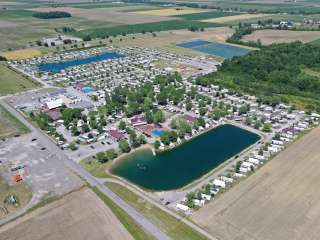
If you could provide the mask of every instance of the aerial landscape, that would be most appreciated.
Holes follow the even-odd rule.
[[[318,240],[320,231],[320,191],[316,188],[320,178],[320,6],[320,0],[147,0],[0,0],[0,240],[88,240],[172,240]]]

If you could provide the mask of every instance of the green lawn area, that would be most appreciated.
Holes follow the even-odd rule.
[[[100,178],[108,178],[112,177],[112,176],[106,173],[106,169],[107,169],[111,166],[112,162],[113,161],[109,161],[105,163],[101,163],[94,159],[91,159],[91,161],[87,161],[87,159],[84,159],[80,161],[80,165],[85,169],[92,175],[95,177]]]
[[[184,223],[155,206],[147,202],[126,188],[116,183],[106,183],[106,187],[107,186],[115,193],[119,196],[125,201],[136,209],[142,214],[149,219],[164,232],[168,234],[169,237],[176,240],[203,240],[208,239]]]
[[[22,91],[28,90],[36,87],[39,86],[39,83],[27,78],[16,72],[1,64],[0,65],[0,96],[3,95],[11,94]]]
[[[0,104],[0,139],[11,137],[15,135],[16,134],[23,134],[29,132],[30,130],[17,119],[2,106]]]
[[[123,210],[119,207],[110,199],[95,187],[91,188],[98,196],[111,210],[132,236],[135,240],[154,240],[154,238],[150,235],[144,232],[140,226]]]
[[[31,190],[26,183],[22,182],[12,184],[14,185],[9,185],[5,180],[0,177],[0,207],[4,207],[8,210],[8,214],[10,214],[14,212],[18,209],[27,205],[30,200],[31,200],[32,194]],[[17,200],[17,205],[15,206],[11,204],[5,203],[5,199],[11,195],[15,196]],[[2,216],[3,216],[1,211],[0,216],[0,220]]]

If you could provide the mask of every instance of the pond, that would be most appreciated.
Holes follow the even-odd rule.
[[[40,71],[44,71],[54,73],[59,73],[60,71],[65,69],[69,67],[72,67],[84,64],[88,64],[94,62],[95,62],[112,59],[116,59],[121,57],[123,56],[119,54],[114,52],[104,52],[106,53],[102,53],[102,54],[84,58],[72,60],[58,63],[49,63],[41,64],[38,66]]]
[[[250,132],[232,125],[226,124],[209,131],[191,140],[172,150],[161,153],[154,156],[150,150],[146,150],[134,153],[127,158],[116,164],[111,170],[112,173],[125,179],[146,189],[158,191],[177,189],[182,187],[201,177],[228,159],[234,156],[251,145],[257,142],[260,138],[257,134]]]
[[[250,52],[250,50],[246,48],[234,46],[233,45],[225,44],[214,42],[210,42],[202,40],[197,40],[193,41],[179,44],[176,45],[184,48],[188,48],[197,51],[203,52],[208,54],[218,56],[227,59],[229,59],[235,56],[240,56],[245,55]]]

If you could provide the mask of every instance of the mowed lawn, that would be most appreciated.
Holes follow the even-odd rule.
[[[28,79],[5,66],[0,64],[0,96],[11,94],[22,91],[31,89],[36,87],[40,84],[30,79]]]

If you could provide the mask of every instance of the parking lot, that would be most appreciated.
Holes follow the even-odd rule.
[[[0,159],[1,163],[0,168],[0,173],[8,182],[12,184],[16,181],[26,181],[28,185],[32,188],[33,196],[37,201],[44,197],[52,195],[61,195],[66,193],[81,186],[80,180],[64,166],[63,162],[53,153],[49,152],[44,146],[40,144],[33,134],[28,134],[16,137],[0,143]]]

